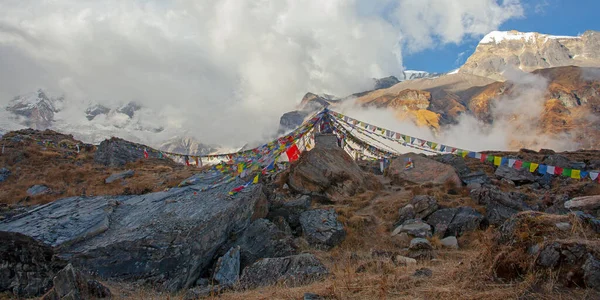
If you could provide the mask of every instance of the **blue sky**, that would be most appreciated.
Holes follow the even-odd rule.
[[[522,1],[525,12],[525,18],[511,19],[500,26],[499,30],[516,30],[526,32],[531,31],[556,35],[578,35],[587,30],[600,30],[600,0],[544,0],[529,1]],[[461,44],[448,44],[439,46],[433,49],[424,50],[417,53],[411,53],[405,52],[403,56],[403,63],[407,70],[422,70],[432,72],[446,72],[460,67],[473,52],[480,39],[476,38],[465,39]]]

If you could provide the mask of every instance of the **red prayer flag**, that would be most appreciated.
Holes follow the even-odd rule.
[[[144,157],[147,159],[149,156],[148,152],[147,152],[145,148],[144,150],[143,154],[144,152]]]
[[[487,158],[487,154],[483,154],[482,152],[481,157],[481,161],[484,162],[485,162]]]
[[[514,165],[514,169],[520,170],[522,168],[523,162],[519,160],[517,160]]]
[[[555,167],[555,171],[554,174],[557,175],[562,175],[562,174],[564,170],[563,168],[559,167]]]
[[[296,144],[293,144],[286,152],[289,161],[292,162],[298,160],[300,153],[300,152]]]

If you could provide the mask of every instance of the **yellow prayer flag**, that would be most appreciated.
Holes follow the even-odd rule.
[[[252,184],[253,182],[253,184],[257,184],[259,180],[259,174],[257,174],[253,180]]]
[[[536,172],[534,171],[538,168],[539,164],[535,163],[531,163],[530,166],[529,170],[531,173]]]
[[[494,158],[494,165],[496,166],[500,166],[502,161],[502,157],[496,156]]]
[[[241,163],[239,163],[238,166],[238,173],[241,173],[243,171],[244,167],[245,166]]]
[[[580,171],[581,170],[577,170],[573,169],[571,172],[571,178],[575,179],[579,179],[581,178]]]
[[[468,154],[468,152],[467,151],[461,150],[461,155],[464,159]]]

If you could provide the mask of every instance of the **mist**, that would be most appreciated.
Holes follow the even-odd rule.
[[[204,142],[231,145],[263,139],[276,131],[280,115],[294,108],[306,92],[325,93],[342,96],[372,88],[372,78],[400,75],[404,68],[402,58],[404,50],[416,51],[450,43],[460,43],[463,39],[484,34],[495,29],[508,19],[523,16],[523,11],[519,1],[474,1],[473,5],[445,4],[433,0],[416,2],[406,0],[292,1],[224,0],[220,1],[96,0],[5,0],[0,2],[0,104],[4,105],[15,96],[42,88],[66,96],[68,109],[59,116],[67,123],[102,128],[114,120],[97,121],[92,126],[76,114],[94,103],[114,107],[135,100],[150,111],[152,127],[165,127],[165,136],[191,135]],[[406,22],[406,11],[416,11],[414,22]],[[117,130],[114,135],[126,134]]]

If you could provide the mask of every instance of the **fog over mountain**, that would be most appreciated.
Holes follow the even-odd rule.
[[[67,124],[88,125],[85,112],[92,104],[115,108],[133,101],[156,115],[143,128],[163,128],[167,133],[187,130],[204,143],[232,144],[263,139],[276,133],[280,114],[296,106],[304,94],[309,91],[343,96],[373,88],[373,78],[392,76],[403,79],[402,51],[417,51],[447,43],[458,43],[466,37],[483,36],[509,19],[524,15],[520,1],[461,1],[461,5],[453,5],[449,2],[400,0],[272,1],[233,0],[217,1],[175,1],[59,0],[55,1],[5,0],[0,3],[0,104],[5,108],[14,97],[44,88],[54,95],[64,95],[65,103],[60,118]]]

